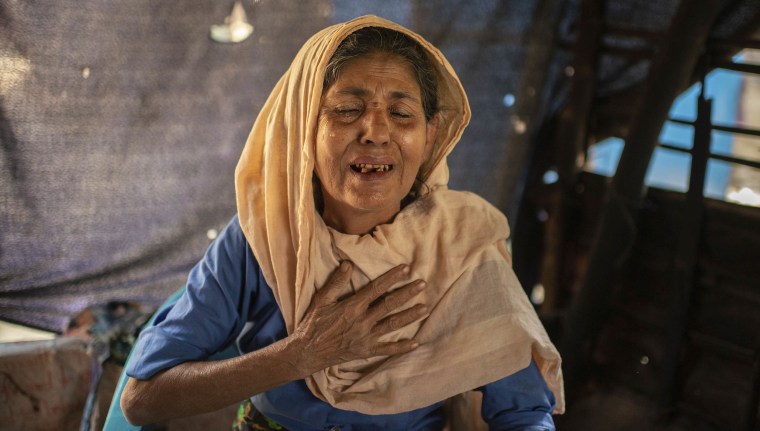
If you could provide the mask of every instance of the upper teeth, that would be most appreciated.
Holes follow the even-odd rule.
[[[359,163],[361,164],[357,164],[353,165],[356,166],[359,170],[360,168],[361,173],[365,173],[371,170],[374,170],[382,172],[382,171],[386,171],[390,170],[390,165],[384,164],[371,164]]]

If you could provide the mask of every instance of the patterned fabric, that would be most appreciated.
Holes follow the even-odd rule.
[[[232,431],[249,431],[253,430],[260,431],[267,431],[271,430],[276,431],[287,431],[287,429],[283,427],[273,420],[266,417],[256,409],[249,398],[241,403],[238,410],[236,419],[232,426]]]
[[[104,417],[99,414],[98,397],[103,397],[101,383],[106,362],[110,362],[112,366],[123,367],[132,347],[141,328],[150,317],[154,310],[150,307],[133,302],[111,301],[106,304],[90,307],[71,320],[63,335],[83,337],[87,338],[88,351],[92,361],[92,375],[88,397],[86,401],[79,431],[85,431],[102,428]]]

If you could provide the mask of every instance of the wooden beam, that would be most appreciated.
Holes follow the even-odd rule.
[[[502,165],[509,166],[504,181],[504,188],[507,192],[497,206],[505,212],[510,220],[515,219],[519,209],[519,203],[522,199],[527,175],[534,148],[533,142],[539,124],[536,120],[544,117],[545,104],[542,98],[549,68],[554,50],[555,36],[564,2],[552,0],[539,0],[532,16],[532,25],[527,35],[524,49],[525,55],[520,73],[520,79],[515,96],[516,102],[507,121],[509,125]]]
[[[661,130],[673,100],[688,84],[708,35],[725,3],[720,0],[682,0],[670,27],[668,37],[653,60],[641,106],[634,119],[615,175],[611,184],[591,253],[587,272],[565,322],[563,338],[560,345],[565,365],[566,385],[569,394],[575,391],[585,375],[592,345],[606,319],[618,270],[625,261],[635,239],[636,231],[636,220],[645,189],[644,178]]]
[[[697,255],[701,234],[702,217],[704,209],[703,200],[703,192],[707,166],[710,153],[712,101],[704,99],[704,91],[702,91],[698,100],[698,113],[695,125],[689,186],[683,212],[678,240],[673,263],[673,278],[671,284],[672,302],[669,306],[670,318],[667,334],[667,343],[661,367],[659,403],[663,413],[669,413],[677,403],[676,396],[678,371],[683,344],[688,328],[688,321],[690,315]]]
[[[560,291],[563,287],[564,248],[568,214],[572,209],[578,175],[583,164],[578,162],[583,156],[588,134],[589,117],[595,89],[597,55],[602,37],[604,1],[600,0],[584,0],[581,5],[581,13],[579,30],[574,49],[572,66],[573,70],[571,90],[567,102],[560,115],[554,139],[557,143],[558,155],[556,160],[560,186],[549,213],[550,217],[546,229],[546,249],[542,263],[541,282],[545,289],[545,298],[541,311],[551,313],[557,308]]]

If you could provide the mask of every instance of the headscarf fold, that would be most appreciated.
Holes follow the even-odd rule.
[[[392,414],[420,408],[498,380],[526,367],[533,357],[557,401],[555,412],[564,412],[563,383],[559,357],[512,270],[504,247],[509,231],[506,219],[498,210],[474,194],[447,190],[448,174],[446,158],[459,139],[471,116],[463,87],[443,54],[420,36],[392,22],[371,15],[326,28],[306,42],[272,92],[255,121],[236,170],[236,194],[240,224],[280,308],[289,334],[298,327],[317,289],[323,286],[341,260],[350,259],[354,265],[350,289],[358,289],[402,262],[411,265],[413,278],[424,279],[429,286],[402,309],[423,302],[429,309],[428,317],[387,335],[385,342],[415,337],[422,346],[407,354],[351,361],[319,371],[305,380],[314,395],[338,408],[370,414]],[[441,122],[431,157],[420,170],[429,191],[401,210],[391,223],[378,226],[368,235],[346,235],[326,226],[315,207],[312,179],[314,170],[316,131],[325,68],[338,45],[349,34],[368,26],[385,27],[409,35],[426,50],[437,75]]]

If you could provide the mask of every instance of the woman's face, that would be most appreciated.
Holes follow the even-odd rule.
[[[323,217],[328,225],[347,233],[366,233],[350,231],[346,226],[356,220],[374,220],[372,227],[390,221],[400,209],[401,201],[410,191],[421,165],[429,157],[437,130],[438,117],[427,123],[421,100],[421,92],[411,65],[403,58],[393,54],[378,52],[355,58],[344,65],[339,77],[323,96],[318,119],[315,171],[321,183],[324,200]]]

